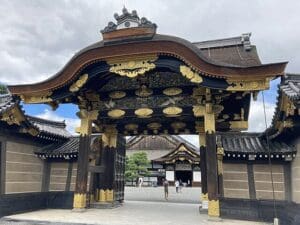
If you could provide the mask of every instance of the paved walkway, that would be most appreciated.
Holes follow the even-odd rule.
[[[229,220],[224,220],[221,222],[208,221],[207,215],[199,214],[199,208],[201,188],[184,188],[181,193],[176,193],[174,188],[170,186],[169,193],[169,201],[164,200],[163,188],[139,188],[127,187],[125,191],[125,202],[122,207],[111,209],[89,209],[83,212],[74,212],[70,210],[57,210],[53,209],[43,210],[4,217],[0,221],[1,225],[82,225],[141,225],[228,225],[263,225],[267,224],[247,221]]]
[[[149,187],[144,187],[140,188],[134,187],[126,187],[125,190],[125,200],[142,201],[151,201],[160,202],[165,201],[164,196],[164,191],[163,187],[155,187],[157,188]],[[175,187],[169,187],[169,197],[168,201],[170,202],[179,203],[193,203],[198,204],[200,203],[201,189],[202,188],[183,188],[181,192],[182,193],[176,193]]]
[[[221,222],[208,221],[206,215],[199,214],[198,209],[198,205],[194,204],[190,204],[162,202],[127,201],[123,206],[115,209],[90,209],[83,212],[73,212],[70,210],[42,210],[34,212],[15,215],[4,218],[5,219],[12,219],[15,221],[0,221],[0,224],[15,225],[45,225],[49,224],[53,225],[78,224],[116,225],[197,225],[262,225],[266,223],[261,223],[232,220],[224,220]],[[39,222],[37,221],[52,221],[50,222]]]

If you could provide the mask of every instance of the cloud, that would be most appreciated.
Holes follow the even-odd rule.
[[[264,113],[264,106],[262,101],[260,100],[256,100],[258,101],[253,101],[251,102],[249,118],[249,127],[248,131],[251,132],[261,132],[265,131],[266,127]],[[268,128],[271,124],[275,109],[276,105],[275,104],[266,102],[265,104],[266,118],[267,122],[267,126]]]
[[[1,32],[0,41],[0,55],[1,59],[0,74],[0,81],[10,84],[32,83],[41,81],[58,72],[77,51],[93,43],[101,40],[100,30],[104,28],[108,22],[112,20],[115,12],[121,13],[124,2],[120,0],[60,1],[30,1],[2,0],[0,7],[0,28]],[[169,1],[148,0],[140,1],[135,0],[126,2],[126,6],[129,10],[136,9],[140,16],[145,16],[158,25],[158,32],[181,37],[191,41],[199,41],[236,36],[246,32],[252,32],[252,43],[256,45],[263,62],[290,61],[288,70],[292,72],[299,72],[300,58],[299,54],[300,50],[299,40],[300,30],[295,28],[300,24],[300,16],[298,12],[300,1],[289,1],[273,0],[262,1],[258,0],[248,1],[222,0],[218,1],[202,0],[204,1],[192,0],[187,3],[179,0]]]
[[[74,129],[80,126],[80,120],[78,119],[71,118],[67,117],[63,117],[58,115],[53,111],[51,111],[47,109],[46,108],[42,114],[34,115],[36,116],[40,118],[41,118],[54,121],[65,121],[66,125],[67,125],[66,129],[72,134],[76,134]]]

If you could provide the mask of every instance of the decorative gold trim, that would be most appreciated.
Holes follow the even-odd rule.
[[[182,89],[180,88],[173,87],[171,88],[167,88],[163,90],[163,94],[167,95],[168,96],[173,96],[178,95],[182,93]]]
[[[106,200],[106,191],[102,189],[100,189],[99,192],[99,202],[105,202]]]
[[[102,136],[103,146],[105,147],[107,146],[111,148],[116,148],[117,144],[117,135],[118,133],[116,128],[115,125],[105,125],[105,127],[104,132]]]
[[[208,201],[208,194],[207,193],[205,194],[202,193],[202,198],[201,196],[202,201]]]
[[[244,130],[248,129],[248,121],[229,121],[230,125],[230,129],[235,130]]]
[[[162,125],[159,123],[154,122],[149,124],[146,126],[150,129],[154,130],[159,129]]]
[[[197,105],[193,106],[193,112],[195,117],[200,117],[204,116],[206,111],[205,112],[205,107],[201,105]]]
[[[184,77],[185,77],[191,81],[191,82],[200,84],[201,83],[203,82],[203,78],[197,73],[193,71],[192,70],[190,67],[183,65],[180,66],[180,71]]]
[[[149,124],[148,123],[147,127],[152,130],[153,130],[153,131],[156,135],[158,133],[158,129],[162,127],[163,126],[159,123],[154,122]]]
[[[218,147],[217,150],[217,156],[218,162],[217,160],[218,171],[218,175],[222,175],[223,173],[223,164],[224,148],[222,147]]]
[[[120,99],[126,96],[126,92],[122,91],[114,91],[110,93],[109,92],[109,97],[113,99]]]
[[[125,124],[125,129],[129,131],[133,131],[138,129],[138,125],[136,124],[127,124],[126,126]]]
[[[107,191],[106,189],[106,201],[109,202],[113,202],[114,200],[114,190],[112,190],[108,189]]]
[[[209,200],[208,203],[208,216],[217,217],[221,216],[220,215],[220,211],[219,200]]]
[[[170,106],[172,107],[168,107],[164,109],[163,108],[163,113],[168,117],[174,117],[179,116],[180,112],[181,114],[183,110],[182,109],[182,108],[174,106]]]
[[[226,89],[228,90],[233,91],[249,91],[264,90],[269,89],[269,86],[271,78],[265,78],[267,79],[253,80],[234,80],[228,79],[227,82],[230,86]]]
[[[80,127],[76,128],[76,132],[80,133],[82,135],[90,135],[92,131],[92,121],[97,119],[98,115],[98,111],[97,110],[89,111],[82,109],[77,114],[80,119],[81,119],[81,123]]]
[[[86,202],[87,198],[86,194],[75,193],[74,195],[73,204],[73,208],[78,209],[82,209],[86,207]]]
[[[80,75],[79,79],[70,86],[69,89],[70,92],[76,92],[87,82],[88,78],[88,74],[85,74],[81,76]]]
[[[151,70],[155,68],[156,66],[153,62],[158,59],[156,55],[147,55],[149,56],[144,56],[125,58],[117,58],[112,60],[108,60],[108,64],[110,64],[111,65],[110,72],[117,74],[121,76],[125,76],[131,78],[137,77],[138,75],[142,75]]]
[[[206,113],[204,117],[204,126],[205,132],[211,133],[215,132],[215,115],[212,113]]]
[[[21,112],[18,108],[19,107],[13,107],[12,109],[8,110],[9,111],[3,113],[2,117],[0,117],[0,120],[4,121],[9,125],[18,124],[16,125],[21,125],[21,122],[25,121],[25,118]]]
[[[153,110],[149,108],[140,108],[134,111],[136,112],[133,113],[136,113],[134,114],[141,118],[147,118],[151,117],[151,115],[153,112]]]
[[[123,110],[117,109],[116,109],[109,111],[107,114],[108,116],[114,119],[118,119],[125,115],[125,111]]]
[[[45,103],[54,101],[49,97],[52,95],[52,91],[47,91],[47,92],[36,94],[38,95],[20,95],[21,100],[25,102],[26,103]]]

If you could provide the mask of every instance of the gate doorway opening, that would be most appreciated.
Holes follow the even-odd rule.
[[[180,181],[181,180],[184,186],[190,186],[192,182],[192,172],[190,171],[176,171],[175,175],[176,179]]]

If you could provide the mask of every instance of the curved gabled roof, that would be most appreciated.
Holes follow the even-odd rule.
[[[146,39],[140,38],[132,38],[111,43],[103,41],[98,42],[78,52],[65,66],[61,71],[48,79],[42,82],[29,85],[25,85],[9,86],[9,90],[14,94],[38,93],[56,89],[69,83],[74,80],[80,71],[88,65],[97,61],[104,61],[107,59],[114,57],[120,57],[137,55],[154,54],[172,56],[181,60],[185,63],[193,68],[197,72],[205,76],[210,76],[224,78],[240,78],[244,79],[248,77],[254,78],[271,77],[283,75],[286,64],[286,62],[270,64],[246,65],[236,65],[214,60],[206,56],[200,48],[188,41],[177,37],[157,34],[154,34],[151,38],[147,37]]]
[[[14,109],[18,110],[16,111],[18,112],[11,112],[13,113],[17,113],[22,117],[21,120],[20,126],[24,126],[28,129],[33,128],[37,134],[37,136],[41,138],[48,139],[49,136],[54,137],[61,138],[66,139],[64,138],[68,138],[72,135],[66,130],[66,125],[64,121],[60,122],[47,120],[36,117],[26,115],[21,106],[20,105],[18,100],[14,100],[12,96],[10,94],[6,94],[4,95],[0,95],[0,122],[1,120],[5,122],[6,122],[6,118],[2,118],[4,114],[8,113]],[[17,116],[19,115],[14,115]]]

